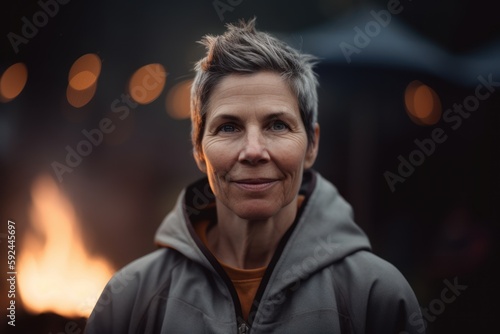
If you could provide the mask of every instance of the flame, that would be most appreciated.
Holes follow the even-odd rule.
[[[18,264],[18,274],[19,292],[25,308],[32,313],[53,312],[68,317],[88,317],[102,290],[114,271],[111,265],[104,259],[91,256],[85,248],[81,236],[80,225],[72,205],[57,186],[53,179],[48,176],[42,176],[35,180],[32,190],[32,205],[29,212],[31,225],[23,241]]]

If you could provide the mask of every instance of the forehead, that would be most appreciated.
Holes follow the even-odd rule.
[[[298,111],[298,99],[286,81],[277,73],[267,71],[250,74],[231,74],[223,78],[215,87],[211,95],[209,104],[208,112],[212,114],[222,111],[227,111],[234,110],[236,106],[240,109],[256,108],[261,109],[284,109],[290,111]]]

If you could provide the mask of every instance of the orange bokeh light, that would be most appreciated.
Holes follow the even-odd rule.
[[[69,82],[66,93],[69,104],[77,108],[82,107],[91,101],[95,94],[97,86],[97,81],[101,71],[101,59],[95,54],[90,53],[82,56],[73,63],[68,75],[68,82]]]
[[[441,117],[442,112],[442,108],[440,100],[436,92],[430,87],[417,80],[410,82],[405,91],[405,106],[408,115],[413,122],[419,125],[432,125],[437,123]]]
[[[134,101],[140,104],[148,104],[155,100],[162,92],[166,82],[166,78],[167,74],[165,68],[160,64],[156,63],[146,65],[138,69],[132,76],[129,82],[129,93]]]
[[[87,89],[95,83],[97,79],[96,75],[94,73],[85,70],[85,71],[80,72],[74,76],[73,77],[69,82],[69,84],[73,89],[78,90],[83,90]]]
[[[25,86],[27,81],[28,73],[26,65],[22,63],[16,63],[7,68],[3,74],[0,78],[0,101],[4,102],[8,102],[14,99],[21,93]]]
[[[97,86],[96,82],[86,89],[82,90],[78,90],[74,88],[70,85],[68,85],[66,93],[67,99],[69,104],[76,108],[80,108],[84,106],[91,101],[95,94]]]
[[[173,87],[169,91],[166,98],[166,108],[167,112],[172,118],[177,119],[184,119],[190,117],[190,95],[192,80],[186,80],[177,84]]]
[[[72,66],[69,72],[68,79],[69,83],[74,89],[81,90],[85,89],[89,87],[95,83],[100,74],[101,68],[101,61],[99,57],[95,54],[90,53],[82,56],[75,61]]]

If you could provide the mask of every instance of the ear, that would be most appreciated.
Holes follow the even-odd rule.
[[[316,123],[314,127],[314,141],[308,148],[305,159],[304,164],[304,169],[307,169],[312,167],[316,159],[318,153],[320,134],[320,128],[318,123]]]
[[[196,163],[201,172],[206,173],[207,172],[206,163],[203,153],[198,151],[196,148],[193,148],[193,155]]]

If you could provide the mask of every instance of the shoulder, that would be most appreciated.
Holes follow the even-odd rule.
[[[140,274],[152,270],[157,267],[161,267],[171,265],[175,265],[178,261],[178,252],[173,249],[169,248],[160,248],[133,261],[128,264],[119,271],[123,271]]]
[[[388,296],[392,293],[401,293],[411,289],[408,282],[401,272],[392,264],[369,251],[359,251],[346,257],[336,265],[336,271],[340,272],[340,277],[348,281],[352,287],[364,290],[368,290],[372,293],[379,293]]]
[[[133,261],[115,273],[109,281],[103,291],[94,309],[94,312],[106,307],[112,303],[120,305],[124,308],[124,305],[133,305],[139,303],[147,302],[149,298],[158,293],[158,290],[163,288],[165,283],[169,281],[169,276],[173,268],[179,264],[182,260],[178,252],[172,249],[163,248],[155,251]]]
[[[139,288],[147,283],[159,283],[164,280],[170,271],[182,261],[182,258],[177,251],[167,248],[161,248],[135,260],[124,267],[115,273],[107,285],[107,289],[112,292],[121,290],[135,288]]]
[[[398,333],[405,330],[413,334],[416,327],[412,326],[412,320],[420,326],[420,308],[415,295],[410,285],[402,273],[392,264],[368,251],[357,251],[336,264],[334,269],[335,283],[338,284],[343,298],[348,301],[352,322],[361,332],[372,333]]]
[[[127,328],[137,328],[143,313],[144,313],[153,297],[163,289],[166,289],[170,280],[169,276],[173,268],[183,261],[182,257],[176,250],[165,248],[161,248],[132,262],[116,272],[107,284],[97,302],[87,322],[86,333],[98,333],[102,332],[113,333],[127,332]],[[116,321],[119,319],[123,320],[120,322]]]

